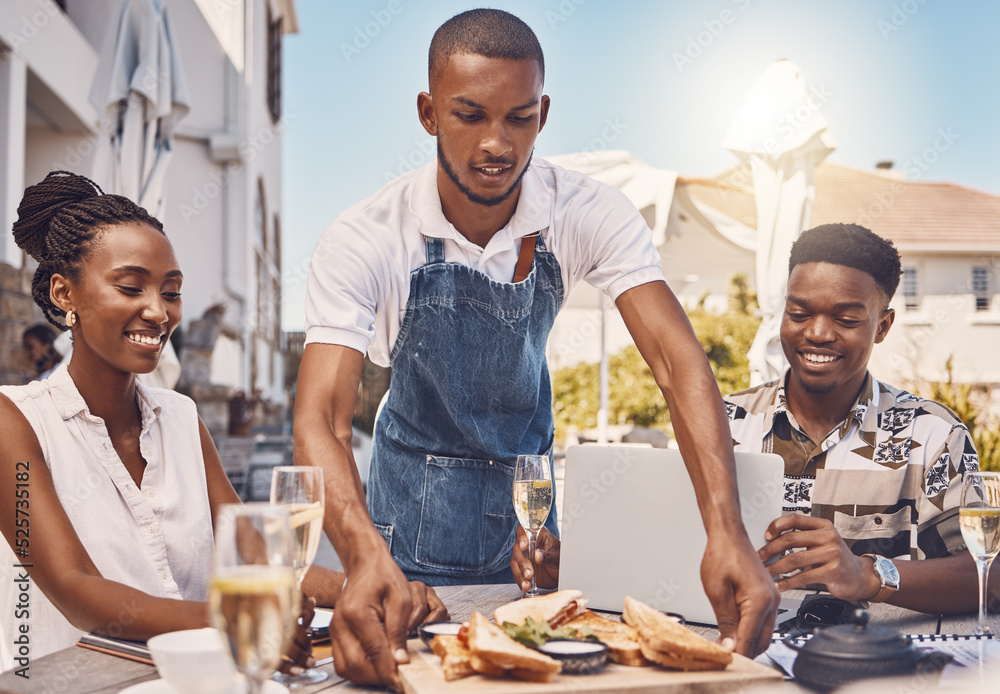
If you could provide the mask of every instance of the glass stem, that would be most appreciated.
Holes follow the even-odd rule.
[[[251,676],[247,673],[246,677],[248,694],[262,694],[263,686],[262,680],[257,676]]]
[[[529,541],[528,552],[529,560],[532,566],[532,570],[531,583],[529,591],[529,595],[537,595],[536,576],[535,557],[536,539],[538,534],[537,530],[527,532]]]
[[[984,559],[977,559],[976,562],[978,570],[979,590],[979,603],[978,626],[976,633],[980,635],[992,633],[987,622],[988,580],[989,571],[992,558]]]

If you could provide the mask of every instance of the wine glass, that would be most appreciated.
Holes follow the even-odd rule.
[[[990,565],[1000,550],[1000,472],[965,472],[962,481],[961,506],[959,516],[961,531],[970,553],[975,559],[979,575],[979,607],[978,626],[974,634],[985,635],[992,633],[987,621],[987,581]]]
[[[270,496],[270,503],[286,506],[289,510],[294,546],[294,564],[297,586],[300,590],[304,577],[315,558],[321,538],[324,513],[324,484],[322,468],[306,466],[278,466],[273,469]],[[328,673],[317,668],[311,668],[298,675],[275,674],[274,679],[284,685],[316,684],[328,679]]]
[[[518,455],[514,472],[513,499],[514,510],[519,522],[528,536],[528,556],[534,568],[534,558],[537,537],[549,514],[553,498],[551,472],[547,455]],[[525,597],[534,597],[538,595],[534,571],[533,569],[530,589],[525,593]]]
[[[298,593],[295,579],[292,535],[287,508],[264,503],[222,505],[216,523],[215,552],[209,599],[212,622],[220,632],[238,669],[246,677],[250,694],[260,694],[264,681],[275,672],[293,635],[295,616],[298,612]]]

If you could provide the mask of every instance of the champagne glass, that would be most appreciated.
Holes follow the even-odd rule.
[[[300,590],[305,575],[315,559],[321,537],[324,512],[324,484],[322,468],[306,466],[278,466],[273,469],[270,496],[270,502],[288,507],[294,543],[294,567],[297,585]],[[284,685],[316,684],[328,679],[328,674],[321,669],[311,668],[298,675],[275,674],[274,679]]]
[[[246,677],[250,694],[260,694],[264,681],[275,672],[293,635],[295,616],[298,612],[298,596],[293,565],[293,543],[287,508],[263,503],[222,505],[216,522],[215,553],[209,600],[213,624],[220,632],[238,669]]]
[[[991,563],[1000,551],[1000,472],[965,472],[962,481],[961,506],[959,515],[961,531],[970,553],[975,559],[979,575],[979,603],[978,626],[974,634],[981,635],[993,634],[987,622],[987,580]]]
[[[537,537],[549,514],[553,498],[551,471],[547,455],[519,455],[516,462],[513,487],[513,502],[515,513],[528,538],[528,556],[534,568],[534,558]],[[530,589],[525,593],[525,597],[533,597],[539,595],[533,570]]]

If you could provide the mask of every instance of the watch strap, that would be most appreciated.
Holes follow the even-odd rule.
[[[878,603],[883,602],[893,595],[898,589],[898,584],[888,583],[878,566],[880,560],[885,558],[879,555],[868,553],[861,556],[873,559],[873,569],[880,581],[880,588],[873,597],[869,598],[867,602],[874,603]]]

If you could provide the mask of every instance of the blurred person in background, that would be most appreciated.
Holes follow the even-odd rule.
[[[61,362],[63,357],[55,348],[56,333],[52,327],[46,324],[38,323],[26,329],[22,336],[22,345],[32,367],[36,373],[35,380],[41,380],[47,378]]]

